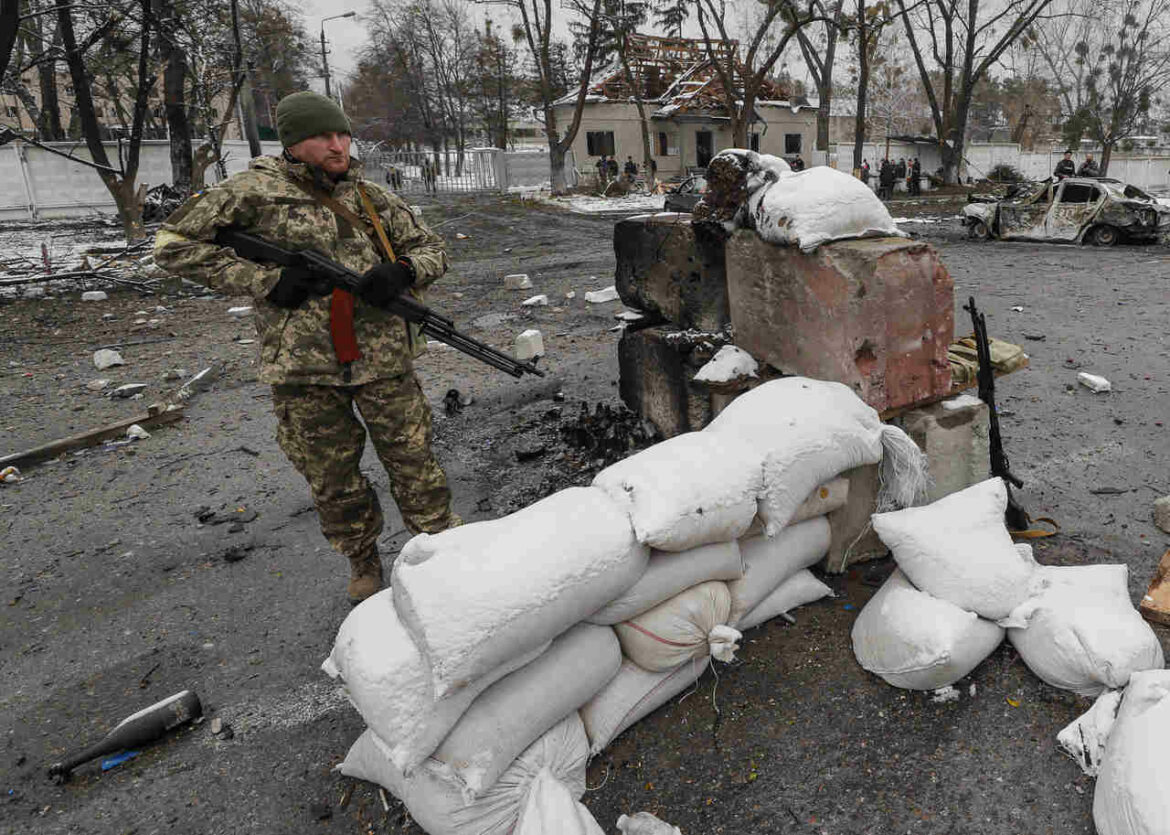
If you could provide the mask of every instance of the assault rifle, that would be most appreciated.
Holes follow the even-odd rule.
[[[261,238],[232,228],[220,228],[215,236],[216,244],[233,248],[239,256],[251,261],[272,263],[287,267],[308,267],[322,283],[322,291],[337,287],[355,293],[361,285],[361,275],[313,250],[291,251]],[[527,373],[542,377],[544,373],[531,362],[520,361],[458,331],[451,320],[438,314],[404,294],[396,298],[387,309],[408,322],[420,325],[423,333],[487,364],[518,378]]]

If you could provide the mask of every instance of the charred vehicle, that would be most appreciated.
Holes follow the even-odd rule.
[[[702,176],[696,175],[689,177],[677,186],[666,193],[664,204],[664,211],[690,213],[706,191],[706,179]]]
[[[963,221],[971,238],[985,240],[989,238],[1087,243],[1101,246],[1110,246],[1121,241],[1147,241],[1170,240],[1170,207],[1164,206],[1136,187],[1114,179],[1076,177],[1017,186],[1002,199],[974,197],[962,211]]]

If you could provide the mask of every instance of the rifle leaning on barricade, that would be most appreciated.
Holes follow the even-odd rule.
[[[271,263],[286,267],[307,267],[330,288],[335,287],[357,293],[362,275],[312,250],[292,251],[253,235],[228,227],[218,229],[215,240],[217,244],[233,248],[239,256],[248,260]],[[438,314],[414,300],[404,295],[397,298],[385,309],[409,322],[420,325],[422,332],[478,360],[518,378],[527,373],[543,377],[544,373],[531,362],[520,361],[458,331],[451,320]]]

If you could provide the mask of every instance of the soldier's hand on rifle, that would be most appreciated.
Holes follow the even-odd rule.
[[[330,291],[327,283],[322,282],[314,269],[309,264],[283,267],[278,281],[266,298],[277,306],[288,309],[295,309],[305,302],[310,295],[323,295]]]
[[[414,278],[412,269],[402,261],[382,262],[368,271],[363,275],[357,292],[360,297],[374,306],[383,308],[387,307],[413,284]]]

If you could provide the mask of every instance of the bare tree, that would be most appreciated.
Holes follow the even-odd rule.
[[[0,77],[7,70],[16,41],[20,14],[20,0],[0,0]]]
[[[963,158],[968,117],[976,85],[1001,58],[1009,47],[1035,24],[1053,0],[933,0],[912,9],[907,9],[907,0],[896,0],[919,75],[928,99],[942,157],[944,182],[958,183],[960,165]]]
[[[1087,134],[1102,146],[1101,175],[1106,174],[1115,146],[1142,130],[1160,91],[1170,80],[1170,0],[1073,0],[1063,17],[1047,20],[1035,28],[1036,44],[1048,67],[1067,116],[1065,139],[1071,145],[1077,145],[1082,135]]]
[[[834,67],[838,42],[845,12],[843,3],[838,0],[828,7],[820,0],[815,0],[813,6],[823,18],[819,31],[813,32],[814,27],[806,27],[797,30],[798,45],[818,93],[817,130],[816,148],[827,152],[829,148],[830,121],[834,88]]]

